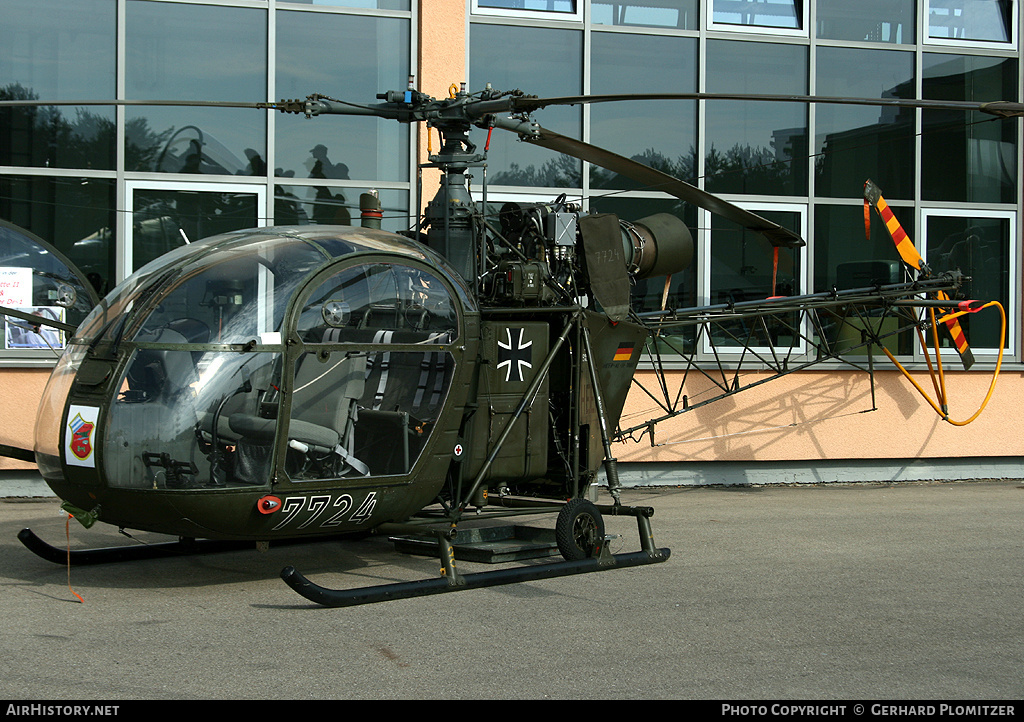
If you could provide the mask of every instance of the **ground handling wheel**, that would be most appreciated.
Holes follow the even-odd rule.
[[[568,501],[558,514],[555,527],[556,542],[563,557],[568,561],[582,560],[597,555],[605,539],[605,526],[601,513],[595,505],[586,499],[577,497]]]

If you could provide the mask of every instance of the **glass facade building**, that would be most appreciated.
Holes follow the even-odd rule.
[[[0,100],[56,101],[62,104],[0,108],[0,216],[54,244],[85,272],[101,294],[149,260],[189,240],[232,229],[274,224],[345,223],[358,214],[359,194],[377,188],[386,211],[383,227],[393,231],[408,228],[413,160],[410,128],[370,118],[325,118],[318,121],[238,107],[186,107],[158,104],[112,105],[113,100],[251,103],[319,93],[371,101],[381,89],[406,87],[412,64],[414,12],[408,0],[173,2],[150,0],[0,0]]]
[[[0,0],[0,98],[62,103],[0,108],[0,217],[51,242],[85,272],[101,294],[150,259],[192,238],[254,225],[348,222],[356,216],[360,192],[379,190],[389,231],[410,228],[417,210],[418,129],[370,117],[305,117],[218,106],[116,105],[115,100],[249,103],[318,94],[367,103],[383,90],[403,88],[425,59],[464,55],[469,90],[518,88],[539,96],[637,92],[755,93],[985,101],[1022,99],[1021,14],[1017,0],[623,0],[466,0],[465,23],[452,21],[424,0],[233,0]],[[890,238],[876,218],[865,236],[862,184],[873,179],[931,266],[960,268],[972,278],[970,295],[1004,302],[1010,321],[1005,348],[1012,361],[1021,361],[1021,121],[965,112],[728,100],[680,100],[549,108],[536,116],[542,125],[650,164],[786,225],[809,240],[806,247],[779,260],[778,293],[808,293],[844,286],[849,268],[895,258]],[[630,221],[662,210],[680,215],[694,232],[698,254],[690,270],[672,277],[667,304],[689,306],[756,297],[771,288],[772,259],[756,237],[628,178],[495,134],[487,172],[491,199],[552,198],[562,193],[596,212],[615,212]],[[999,331],[979,316],[971,340],[981,367],[994,360]],[[646,310],[662,305],[661,279],[636,285],[634,306]],[[44,355],[26,349],[4,349],[2,363],[17,365]],[[450,44],[419,47],[426,29],[445,32]],[[921,359],[912,339],[899,348],[907,360]]]
[[[666,171],[783,224],[804,236],[809,243],[778,266],[779,293],[819,292],[846,286],[858,268],[877,268],[874,262],[898,260],[887,232],[876,215],[866,236],[862,187],[869,178],[878,185],[903,226],[933,268],[960,267],[970,278],[969,296],[1002,302],[1011,321],[1004,350],[1020,361],[1021,311],[1021,119],[998,119],[978,113],[859,106],[708,99],[595,105],[545,111],[540,123]],[[985,101],[1021,99],[1020,4],[1012,0],[876,0],[854,3],[837,0],[667,0],[622,1],[473,0],[469,28],[469,86],[519,88],[534,94],[693,92]],[[682,307],[764,297],[771,288],[773,258],[760,239],[657,191],[592,168],[502,139],[491,144],[490,193],[502,197],[551,197],[555,191],[583,199],[585,207],[634,219],[658,210],[679,214],[694,231],[698,257],[688,272],[672,278],[668,306]],[[993,363],[999,342],[998,322],[977,315],[967,332],[980,362]],[[637,310],[659,308],[664,288],[660,281],[634,289]],[[898,350],[908,361],[922,360],[913,339],[905,339]]]

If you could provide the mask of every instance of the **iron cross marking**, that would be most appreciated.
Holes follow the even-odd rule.
[[[506,328],[506,334],[507,342],[498,341],[498,360],[497,369],[505,368],[506,382],[510,381],[523,382],[523,367],[532,368],[532,341],[523,342],[523,328],[512,329]]]

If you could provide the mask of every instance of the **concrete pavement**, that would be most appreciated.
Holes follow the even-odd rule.
[[[397,554],[385,537],[198,557],[73,568],[69,584],[68,569],[36,558],[15,539],[19,528],[30,527],[53,545],[65,545],[65,522],[54,499],[0,501],[0,597],[2,601],[0,699],[91,700],[176,699],[435,699],[542,698],[892,700],[1021,699],[1024,695],[1024,615],[1020,603],[1024,582],[1024,483],[1003,481],[943,484],[864,484],[787,487],[662,487],[625,490],[624,503],[654,506],[654,541],[673,550],[664,564],[342,609],[316,608],[288,588],[277,575],[289,563],[318,584],[338,588],[417,579],[437,574],[437,560]],[[74,547],[134,543],[101,524],[87,531],[72,521],[69,532]],[[614,552],[639,550],[635,521],[606,516]],[[551,527],[554,520],[542,517],[519,523]],[[463,573],[490,567],[461,563]]]

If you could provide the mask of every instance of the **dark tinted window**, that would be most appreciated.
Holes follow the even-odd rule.
[[[1011,220],[1007,218],[958,215],[936,213],[927,215],[927,245],[926,260],[936,272],[959,269],[968,279],[962,293],[966,298],[1000,302],[1011,319],[1016,304],[1011,305],[1010,292],[1010,272],[1013,262],[1011,254]],[[985,309],[979,313],[962,316],[959,320],[971,348],[997,349],[999,344],[1001,321],[997,309]],[[940,333],[940,341],[947,346],[953,346],[948,334]]]
[[[1012,19],[1013,15],[1013,0],[930,0],[928,19],[928,37],[936,39],[948,39],[1008,43],[1013,41]]]
[[[712,3],[713,13],[713,22],[733,25],[796,29],[802,28],[802,3],[798,0],[707,0]]]
[[[488,83],[498,90],[520,89],[529,94],[541,96],[579,95],[582,91],[582,32],[574,30],[478,24],[473,24],[470,33],[470,74],[472,89],[480,90]],[[503,185],[567,187],[579,187],[582,183],[580,161],[520,142],[513,134],[494,132],[488,158],[488,178],[491,183]],[[544,127],[561,134],[581,138],[581,110],[577,107],[552,107],[545,109],[541,123]],[[515,48],[515,60],[510,63],[509,48]]]
[[[1018,148],[1016,119],[995,119],[982,113],[953,111],[929,111],[923,114],[922,141],[922,196],[929,200],[996,202],[1010,203],[1016,201]],[[925,54],[923,61],[923,96],[930,99],[984,102],[994,98],[1018,100],[1016,60],[991,57],[933,54]]]
[[[258,102],[266,99],[267,53],[267,12],[255,9],[128,1],[126,11],[126,92],[128,99],[207,100]],[[238,175],[266,175],[266,113],[247,109],[218,108],[130,107],[126,111],[126,166],[127,170]]]
[[[705,177],[707,190],[716,193],[749,193],[779,195],[807,193],[807,110],[802,104],[719,100],[706,103],[706,133]],[[807,94],[807,48],[796,45],[709,40],[707,44],[707,92],[740,93]]]
[[[116,30],[114,0],[5,0],[0,25],[0,100],[112,100],[115,94]],[[42,106],[32,107],[0,108],[0,165],[64,168],[114,169],[114,108],[99,106]]]
[[[870,178],[884,188],[888,198],[913,198],[916,169],[914,160],[915,110],[861,106],[818,104],[816,108],[816,190],[819,195],[859,199],[865,181]],[[914,80],[914,54],[909,52],[821,47],[817,51],[817,86],[819,95],[876,98],[913,98],[915,93]]]
[[[898,44],[915,42],[915,5],[913,0],[860,0],[855,3],[848,0],[816,0],[817,35],[821,38]]]
[[[691,182],[696,177],[696,101],[639,101],[633,102],[595,104],[591,106],[591,143],[605,148]],[[690,38],[646,36],[617,33],[593,33],[592,38],[592,94],[637,92],[637,78],[651,73],[660,79],[659,91],[686,93],[695,91],[697,80],[697,40]],[[636,188],[636,182],[591,165],[591,185],[596,188]]]
[[[115,184],[113,180],[86,178],[0,176],[0,217],[28,230],[52,244],[80,269],[101,297],[113,287],[115,267]]]
[[[307,12],[278,12],[277,17],[277,42],[276,93],[283,98],[304,98],[311,93],[324,93],[339,99],[359,104],[377,102],[376,93],[406,88],[409,74],[409,21],[401,18],[379,18],[349,15],[321,15],[312,23]],[[360,116],[324,117],[311,120],[295,115],[279,115],[276,119],[276,147],[275,176],[284,177],[345,180],[362,178],[406,181],[408,174],[408,127],[394,121]]]
[[[694,30],[698,27],[698,5],[696,0],[643,0],[636,2],[618,2],[606,0],[591,0],[591,21],[595,24],[626,26],[643,26]]]

